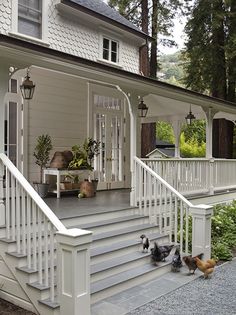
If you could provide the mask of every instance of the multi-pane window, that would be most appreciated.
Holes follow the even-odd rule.
[[[18,32],[26,35],[41,39],[42,37],[42,0],[18,0]]]
[[[118,42],[116,41],[114,41],[104,37],[103,40],[103,59],[116,63],[118,63]]]

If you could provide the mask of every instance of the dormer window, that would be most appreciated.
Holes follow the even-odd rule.
[[[42,0],[18,0],[18,33],[33,37],[40,39],[42,39]]]
[[[119,46],[118,42],[105,37],[103,37],[103,59],[114,63],[118,63],[119,61],[119,52],[118,50]]]

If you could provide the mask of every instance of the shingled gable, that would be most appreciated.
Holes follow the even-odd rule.
[[[124,17],[121,15],[114,9],[109,6],[101,0],[62,0],[61,3],[65,5],[67,5],[79,10],[97,17],[98,18],[102,19],[108,22],[112,22],[115,25],[128,31],[130,31],[141,37],[152,39],[147,34],[143,32]]]

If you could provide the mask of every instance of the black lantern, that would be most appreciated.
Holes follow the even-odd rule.
[[[191,125],[192,121],[197,118],[192,114],[191,109],[191,104],[190,106],[190,110],[188,114],[185,118],[186,119],[186,123],[189,125]]]
[[[139,116],[140,117],[144,118],[145,117],[146,117],[148,109],[148,108],[144,102],[142,101],[144,100],[141,100],[138,106]]]
[[[28,100],[32,99],[34,94],[35,86],[31,80],[30,79],[29,73],[29,69],[27,69],[27,74],[22,84],[21,86],[20,84],[20,88],[23,99]]]

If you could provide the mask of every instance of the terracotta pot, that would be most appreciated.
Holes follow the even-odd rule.
[[[68,167],[68,163],[65,157],[63,152],[62,152],[56,151],[58,152],[55,152],[53,157],[50,163],[50,168],[52,168],[63,169]]]
[[[89,180],[84,180],[86,181],[81,182],[80,189],[80,193],[84,194],[86,198],[87,197],[93,197],[95,196],[95,192],[94,185],[93,183],[88,181]]]
[[[72,183],[70,182],[61,182],[60,185],[60,189],[63,190],[72,190]]]

